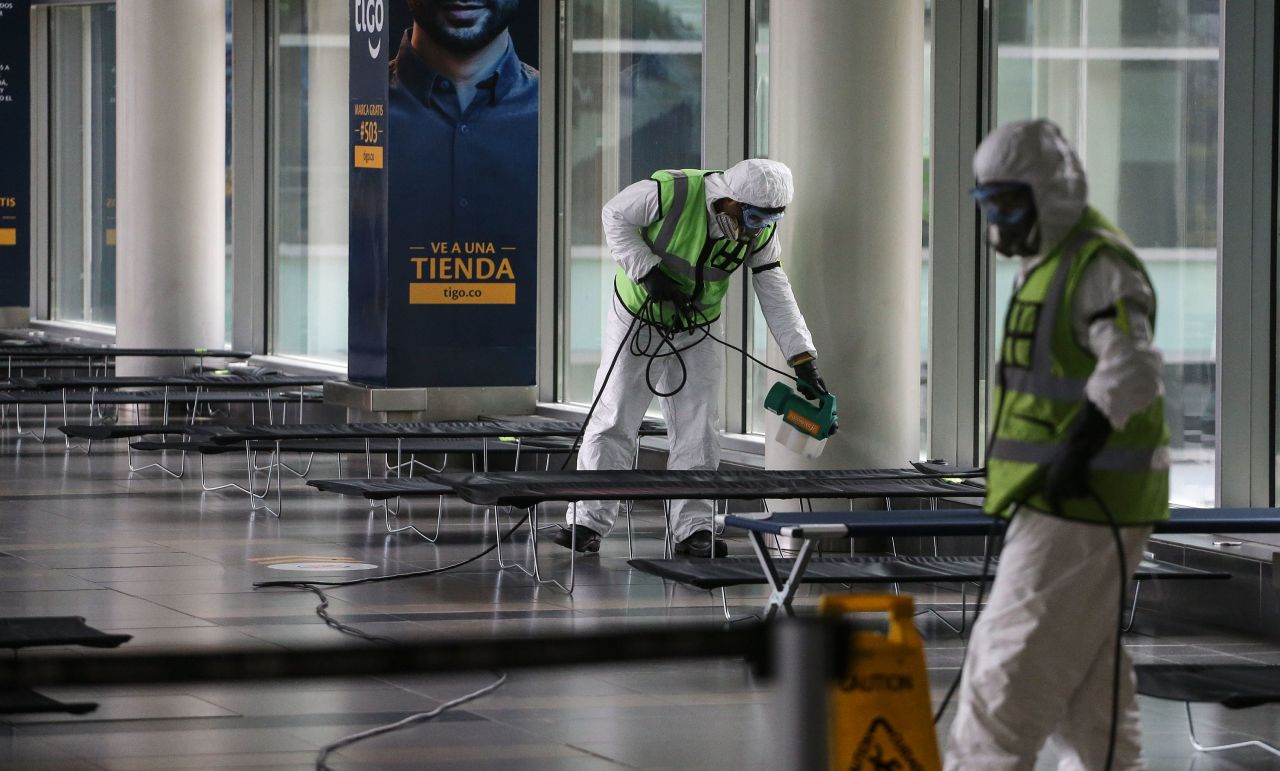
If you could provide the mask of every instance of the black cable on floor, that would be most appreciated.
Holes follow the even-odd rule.
[[[982,603],[990,574],[990,565],[993,555],[1003,548],[1002,541],[1005,529],[1005,521],[999,518],[993,517],[992,526],[986,537],[984,558],[978,595],[976,600],[973,624],[970,628],[971,632],[975,628],[982,610]],[[969,646],[969,638],[966,638],[959,670],[936,712],[933,719],[934,725],[938,724],[954,696],[962,679]],[[1010,521],[1019,511],[1016,507]]]
[[[312,592],[320,600],[314,612],[326,625],[342,633],[372,642],[392,642],[391,638],[371,634],[355,626],[341,622],[328,613],[329,599],[321,586],[335,588],[441,574],[464,566],[480,559],[493,551],[529,519],[531,514],[527,513],[504,533],[500,534],[492,545],[472,556],[454,563],[436,568],[340,581],[267,581],[254,583],[254,588],[292,588]],[[398,721],[346,736],[322,748],[316,760],[316,771],[333,771],[327,763],[328,757],[334,751],[361,741],[434,719],[449,710],[484,696],[503,686],[509,677],[504,672],[495,672],[496,679],[489,685],[445,703],[430,711],[411,715]],[[571,446],[576,452],[608,381],[638,319],[632,322],[607,371],[604,380]],[[570,452],[565,457],[560,470],[565,469],[574,453]]]
[[[530,514],[526,514],[505,533],[500,535],[491,546],[470,557],[442,567],[418,571],[367,577],[345,581],[314,581],[308,582],[278,581],[256,582],[253,588],[292,588],[313,592],[320,600],[315,612],[327,626],[340,632],[372,642],[392,642],[391,638],[371,634],[334,618],[328,613],[329,599],[320,586],[341,587],[440,574],[474,562],[496,549],[498,545],[529,519]],[[508,675],[496,671],[497,679],[489,685],[441,705],[430,711],[409,716],[401,720],[344,737],[322,748],[316,760],[316,770],[321,771],[333,771],[326,763],[329,753],[360,741],[434,719],[444,712],[490,693],[505,684]]]
[[[506,683],[507,677],[506,673],[496,672],[497,679],[489,685],[440,705],[433,710],[408,716],[398,721],[346,736],[322,748],[316,762],[316,771],[333,771],[327,764],[328,757],[332,752],[360,741],[388,733],[431,720],[447,711],[491,693]]]
[[[698,326],[704,334],[680,348],[674,343],[674,333],[644,317],[645,311],[654,304],[647,298],[639,313],[635,315],[614,355],[580,428],[560,468],[565,471],[570,460],[579,449],[586,430],[623,351],[647,358],[646,381],[651,392],[660,397],[670,397],[682,390],[687,382],[688,372],[681,353],[709,337],[773,372],[796,381],[795,375],[771,367],[739,347],[718,338],[711,333],[709,320]],[[326,625],[340,632],[372,642],[391,642],[391,638],[371,634],[357,627],[341,622],[328,613],[329,598],[321,587],[335,588],[441,574],[475,562],[493,551],[530,518],[527,512],[523,517],[485,549],[469,558],[438,568],[339,581],[269,581],[253,583],[254,588],[292,588],[312,592],[320,600],[314,612]],[[448,710],[479,698],[500,688],[507,680],[506,673],[496,672],[497,679],[485,687],[443,704],[431,711],[408,716],[401,720],[344,737],[322,748],[316,762],[317,771],[328,771],[327,758],[332,752],[360,741],[433,719]],[[655,361],[668,356],[675,356],[681,372],[679,383],[669,392],[662,391],[653,381],[652,370]],[[638,334],[632,336],[638,323],[649,332],[648,341],[641,345]],[[653,342],[655,333],[658,339],[656,347]]]
[[[529,519],[530,514],[526,513],[523,517],[497,538],[494,543],[475,555],[445,566],[425,570],[366,577],[342,581],[269,581],[253,583],[254,588],[293,588],[314,592],[321,600],[321,604],[316,607],[316,613],[328,625],[342,632],[366,639],[383,640],[387,638],[373,638],[333,620],[327,613],[328,598],[319,587],[331,587],[335,588],[441,574],[464,566],[480,559],[493,551]],[[626,344],[626,337],[612,359],[601,387],[594,400],[579,431],[571,444],[571,449],[562,463],[561,470],[566,468],[570,459],[577,450],[594,411],[598,405],[603,387],[607,383]],[[628,330],[627,337],[640,319],[636,318]]]
[[[316,586],[308,584],[298,584],[296,588],[307,590],[315,594],[320,601],[315,610],[316,615],[329,627],[343,633],[373,642],[393,642],[392,638],[370,634],[360,629],[337,620],[328,613],[329,599],[325,593]]]

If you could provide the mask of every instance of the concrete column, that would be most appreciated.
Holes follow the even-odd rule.
[[[795,0],[771,19],[770,94],[770,156],[791,166],[797,193],[780,230],[784,262],[798,301],[814,335],[820,371],[839,400],[841,429],[818,460],[807,460],[771,440],[777,418],[770,415],[766,460],[770,468],[898,467],[919,455],[922,166],[923,4],[877,0]],[[781,355],[771,343],[770,363],[785,367]]]
[[[117,203],[118,207],[117,294],[117,344],[124,346],[221,346],[224,340],[225,163],[224,158],[225,82],[225,0],[117,0]],[[176,362],[137,359],[120,362],[121,374],[172,372]]]

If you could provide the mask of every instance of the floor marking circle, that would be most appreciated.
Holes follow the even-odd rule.
[[[280,563],[268,565],[268,568],[277,570],[298,571],[333,572],[358,571],[378,569],[379,565],[374,564],[353,562],[294,562],[290,563]]]

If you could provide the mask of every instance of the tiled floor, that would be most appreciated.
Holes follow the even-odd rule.
[[[314,614],[314,597],[296,590],[253,591],[253,581],[299,576],[254,563],[254,558],[300,555],[353,558],[396,572],[446,564],[476,552],[494,526],[483,510],[453,504],[439,545],[386,533],[383,521],[361,501],[314,492],[287,478],[283,518],[251,513],[244,494],[201,493],[197,477],[174,481],[151,472],[129,474],[123,453],[101,446],[90,456],[64,453],[61,445],[14,440],[11,428],[0,433],[0,569],[0,615],[81,615],[98,628],[135,635],[122,650],[247,646],[280,649],[314,643],[367,645],[324,626]],[[770,690],[738,661],[582,667],[555,671],[513,671],[505,688],[437,720],[342,750],[329,759],[333,768],[582,769],[613,768],[765,768],[776,738],[769,727]],[[425,710],[483,685],[490,677],[482,673],[440,677],[412,676],[244,685],[46,690],[52,697],[98,701],[100,709],[86,717],[13,717],[0,732],[0,765],[11,769],[313,769],[318,748],[342,736]],[[718,596],[663,583],[626,566],[626,541],[620,532],[607,541],[602,556],[581,561],[574,596],[537,585],[516,570],[499,570],[494,554],[449,575],[339,589],[332,593],[332,614],[372,633],[394,637],[456,637],[613,628],[670,621],[715,623],[722,617]],[[1181,704],[1142,700],[1148,758],[1152,769],[1280,768],[1280,760],[1251,749],[1216,757],[1193,753],[1187,741]],[[1131,637],[1127,641],[1137,661],[1280,661],[1280,646],[1207,630],[1191,636]],[[1216,740],[1280,737],[1280,707],[1229,712],[1207,705],[1196,708],[1203,739]],[[924,624],[936,698],[955,675],[963,643],[940,624]],[[743,616],[759,608],[764,591],[753,588],[729,592],[730,610]],[[641,515],[638,551],[657,554],[656,515]],[[215,481],[239,481],[242,458],[211,458]],[[544,568],[559,574],[566,564],[558,547],[543,543]],[[319,459],[312,475],[336,476],[333,459]],[[928,589],[922,600],[955,603],[953,593]],[[420,526],[434,527],[434,505],[421,504]],[[505,557],[528,557],[523,535]]]

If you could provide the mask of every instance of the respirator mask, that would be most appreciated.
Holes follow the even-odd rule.
[[[988,224],[988,240],[993,249],[1002,254],[1012,257],[1034,256],[1040,249],[1040,232],[1037,212],[1031,187],[1021,182],[990,182],[978,186],[970,192],[978,204]]]

